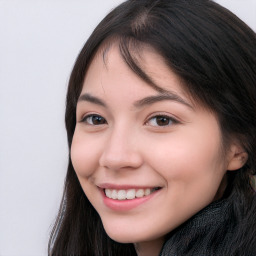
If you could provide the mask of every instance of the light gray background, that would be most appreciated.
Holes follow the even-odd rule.
[[[110,9],[117,5],[121,0],[28,0],[0,0],[0,256],[36,256],[47,255],[47,243],[50,230],[57,212],[62,193],[67,163],[67,155],[66,136],[64,126],[64,118],[65,96],[68,78],[75,59],[82,46],[96,25]],[[219,2],[234,12],[256,31],[256,0],[219,0]]]

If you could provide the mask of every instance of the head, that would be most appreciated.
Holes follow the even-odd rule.
[[[72,72],[67,95],[66,124],[71,155],[67,178],[66,199],[71,211],[71,200],[88,200],[86,206],[96,222],[101,219],[106,231],[111,238],[121,243],[134,243],[161,238],[213,201],[225,197],[232,197],[233,191],[238,191],[244,201],[253,193],[249,182],[251,174],[255,174],[256,94],[256,35],[245,24],[227,10],[211,1],[206,0],[134,1],[125,2],[111,12],[97,27],[79,54]],[[111,190],[119,183],[124,187],[130,184],[140,185],[133,180],[136,179],[151,190],[150,199],[139,207],[116,210],[115,205],[101,206],[106,188]],[[140,223],[143,234],[134,232],[135,227]],[[148,220],[143,219],[143,208],[147,214]],[[154,201],[155,197],[157,202],[152,204],[150,213],[150,200]],[[158,96],[158,101],[152,100],[152,96]],[[155,219],[159,220],[156,227]]]

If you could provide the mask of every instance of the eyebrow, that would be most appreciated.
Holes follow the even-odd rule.
[[[134,105],[137,108],[139,108],[156,103],[157,102],[168,100],[177,102],[187,106],[192,109],[194,109],[192,105],[191,105],[182,98],[176,94],[172,92],[164,92],[166,93],[161,93],[157,95],[149,96],[135,102]],[[78,102],[85,101],[89,102],[105,107],[107,107],[107,104],[102,100],[97,97],[91,95],[87,93],[84,93],[79,97]]]
[[[187,106],[192,109],[194,109],[192,105],[187,102],[182,98],[180,96],[173,92],[164,92],[166,93],[161,93],[157,95],[150,96],[137,101],[134,104],[134,106],[138,108],[148,105],[150,105],[157,102],[162,101],[168,100],[177,102]]]
[[[78,102],[85,101],[87,101],[95,104],[100,105],[104,107],[106,107],[106,104],[100,99],[87,93],[86,93],[84,94],[83,94],[79,97]]]

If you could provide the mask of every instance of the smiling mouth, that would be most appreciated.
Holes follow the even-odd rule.
[[[154,188],[136,189],[126,189],[128,190],[120,189],[121,190],[115,189],[104,189],[105,196],[111,199],[118,200],[131,200],[136,198],[140,198],[148,196],[156,191],[161,189],[160,187],[156,187]]]

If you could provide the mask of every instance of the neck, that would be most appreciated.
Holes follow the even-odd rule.
[[[160,238],[160,239],[152,241],[142,242],[134,244],[136,252],[138,256],[157,256],[159,255],[164,242],[164,238]]]

